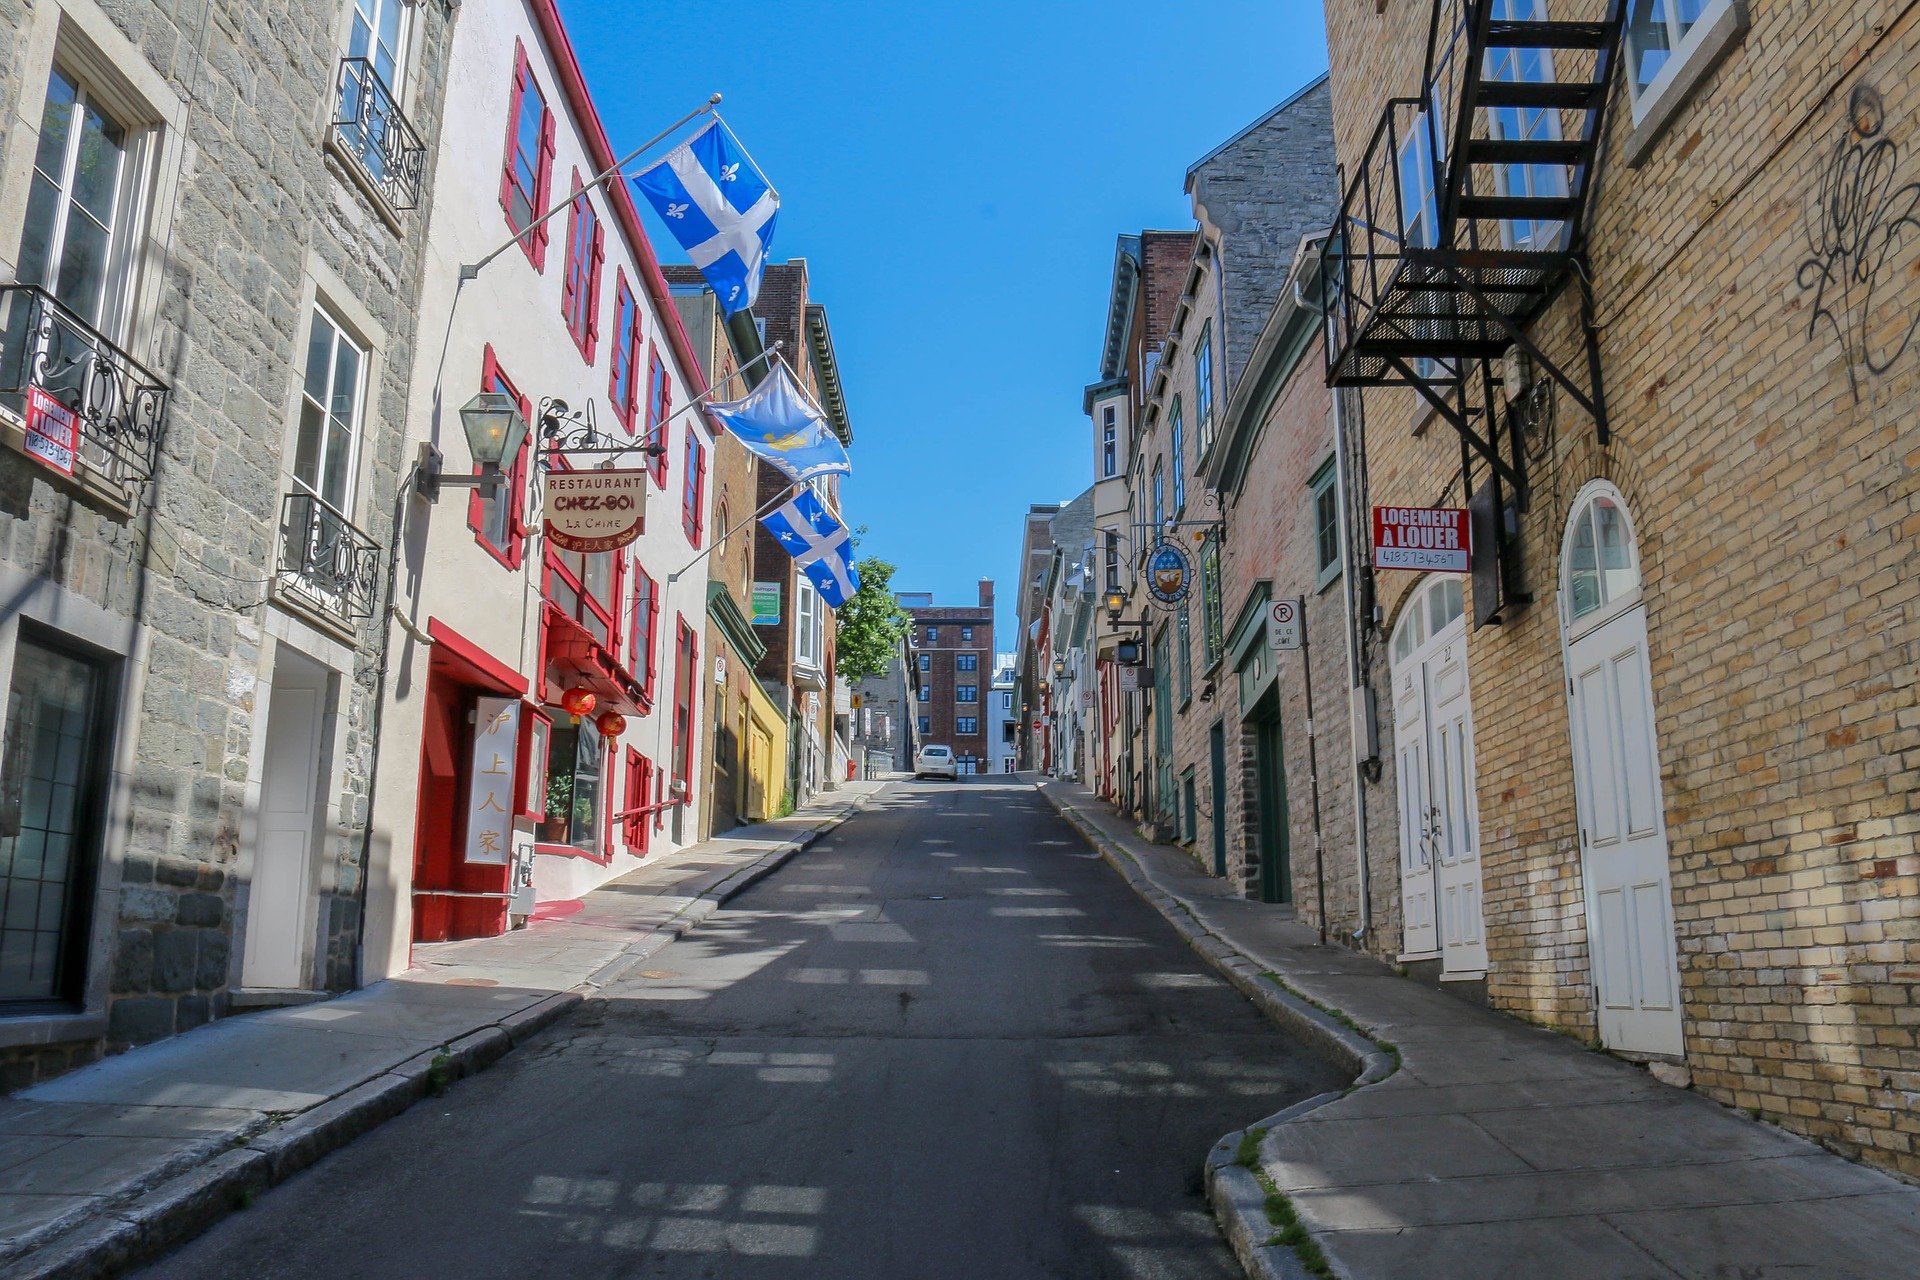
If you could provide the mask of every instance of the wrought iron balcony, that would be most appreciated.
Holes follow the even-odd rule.
[[[342,513],[313,494],[295,491],[284,497],[277,580],[281,589],[310,607],[351,627],[356,621],[374,616],[380,571],[381,548],[373,538],[353,525]]]
[[[1325,250],[1329,285],[1328,381],[1337,386],[1410,384],[1435,400],[1434,388],[1456,385],[1469,365],[1520,346],[1604,425],[1604,408],[1590,358],[1590,391],[1575,384],[1538,350],[1523,332],[1582,260],[1592,173],[1610,96],[1609,74],[1620,42],[1625,0],[1556,0],[1557,21],[1533,20],[1544,8],[1535,0],[1433,0],[1421,95],[1391,99],[1348,188]]]
[[[390,206],[397,210],[411,210],[418,205],[426,158],[426,148],[371,62],[363,58],[345,58],[340,65],[336,112],[332,127],[335,140],[353,160]]]
[[[76,462],[87,478],[116,490],[130,507],[152,478],[160,450],[169,394],[168,384],[40,287],[20,283],[0,285],[0,403],[22,414],[30,389],[40,389],[74,412],[79,432]]]

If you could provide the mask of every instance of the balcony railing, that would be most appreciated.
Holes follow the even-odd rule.
[[[380,571],[381,546],[369,535],[357,528],[339,511],[313,494],[295,491],[287,494],[283,504],[278,582],[282,590],[315,609],[348,625],[374,615]]]
[[[168,384],[40,287],[18,283],[0,285],[0,401],[18,413],[23,412],[29,388],[39,388],[73,411],[80,429],[76,462],[88,478],[110,486],[130,507],[152,478],[161,444],[169,393]]]
[[[333,136],[392,208],[404,211],[417,207],[427,154],[425,146],[371,62],[363,58],[346,58],[341,61]]]

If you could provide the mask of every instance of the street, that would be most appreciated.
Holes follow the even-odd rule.
[[[1214,1139],[1345,1080],[1334,1068],[1283,1037],[1222,981],[1025,785],[973,777],[960,783],[895,783],[862,813],[498,1066],[427,1101],[314,1166],[145,1273],[151,1276],[1190,1277],[1238,1275],[1200,1194],[1200,1161]]]

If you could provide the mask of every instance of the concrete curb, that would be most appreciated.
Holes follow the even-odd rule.
[[[1127,883],[1138,895],[1159,911],[1190,946],[1278,1027],[1313,1045],[1356,1076],[1346,1091],[1324,1093],[1297,1104],[1255,1124],[1223,1136],[1207,1153],[1205,1172],[1209,1201],[1223,1232],[1246,1273],[1257,1280],[1315,1280],[1290,1247],[1266,1244],[1277,1232],[1265,1210],[1266,1193],[1251,1170],[1235,1162],[1240,1142],[1248,1129],[1270,1130],[1345,1096],[1347,1092],[1382,1081],[1399,1068],[1396,1055],[1266,975],[1260,965],[1203,924],[1188,902],[1156,885],[1129,851],[1106,835],[1076,808],[1063,802],[1036,782],[1036,790]],[[1346,1276],[1345,1268],[1329,1257],[1336,1274]]]
[[[700,893],[682,911],[579,984],[450,1041],[442,1050],[417,1055],[283,1122],[268,1121],[230,1141],[230,1150],[196,1158],[183,1173],[174,1165],[158,1173],[155,1183],[87,1218],[17,1243],[21,1253],[2,1273],[8,1280],[94,1280],[123,1274],[200,1235],[227,1215],[325,1156],[409,1109],[414,1103],[488,1067],[567,1014],[631,968],[697,927],[729,901],[865,808],[875,792],[854,799],[809,830],[785,842]]]

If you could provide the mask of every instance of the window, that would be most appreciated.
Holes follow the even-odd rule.
[[[1632,0],[1626,34],[1630,81],[1633,88],[1636,124],[1668,86],[1705,70],[1726,46],[1724,39],[1739,32],[1725,23],[1735,8],[1731,0]]]
[[[568,234],[564,267],[562,313],[568,329],[586,361],[591,364],[595,358],[599,333],[598,319],[604,247],[603,229],[576,171],[572,177],[573,196],[568,215]]]
[[[1012,706],[1011,693],[1002,693],[1001,698],[1002,711],[1011,711]]]
[[[666,440],[665,427],[670,414],[671,384],[667,377],[665,366],[656,348],[651,354],[650,358],[646,429],[646,439],[649,444],[662,446],[663,451],[651,461],[655,486],[665,487],[666,469],[664,448]]]
[[[1170,448],[1171,452],[1173,509],[1176,516],[1185,510],[1185,436],[1181,398],[1177,395],[1173,398],[1170,417]]]
[[[1560,139],[1560,113],[1553,109],[1508,106],[1489,110],[1490,137],[1504,141],[1551,141]],[[1567,194],[1567,166],[1550,164],[1502,164],[1494,169],[1500,195],[1517,198],[1561,197]],[[1550,52],[1542,48],[1506,46],[1488,50],[1486,80],[1551,84],[1555,78]],[[1545,251],[1557,246],[1564,224],[1556,220],[1539,221],[1506,219],[1500,224],[1503,241],[1511,249]],[[1493,17],[1496,21],[1541,22],[1546,21],[1545,0],[1495,0]]]
[[[1201,576],[1205,650],[1209,669],[1220,660],[1224,649],[1224,639],[1221,591],[1221,569],[1218,541],[1210,535],[1202,549],[1201,562]]]
[[[470,497],[468,522],[479,542],[507,567],[518,568],[522,562],[525,534],[523,496],[527,487],[528,445],[524,443],[509,467],[503,482],[488,492],[476,488]],[[493,349],[489,345],[484,353],[482,386],[484,390],[514,396],[523,415],[531,419],[531,407],[498,367]]]
[[[1117,408],[1111,404],[1101,408],[1101,478],[1113,478],[1117,473]]]
[[[978,722],[976,717],[957,717],[956,722],[956,734],[963,735],[974,735],[978,733]]]
[[[602,857],[604,740],[590,719],[577,721],[565,712],[555,712],[549,742],[545,820],[538,836],[543,843],[568,845],[595,857]]]
[[[1639,578],[1635,561],[1635,539],[1624,512],[1613,494],[1604,491],[1593,496],[1569,523],[1564,569],[1567,594],[1566,616],[1569,624],[1638,594]]]
[[[619,559],[617,552],[583,553],[560,551],[549,545],[546,551],[544,593],[547,599],[581,624],[603,647],[614,649],[618,589]]]
[[[23,627],[15,650],[0,767],[0,890],[6,905],[0,916],[0,1008],[53,1004],[79,1005],[84,980],[91,890],[103,804],[101,749],[108,689],[104,667],[40,643]]]
[[[1430,127],[1431,113],[1424,111],[1414,118],[1399,154],[1399,188],[1402,194],[1405,244],[1411,248],[1432,248],[1437,242],[1437,208],[1435,134]]]
[[[1153,536],[1158,537],[1163,530],[1166,517],[1164,484],[1162,462],[1156,459],[1152,475]]]
[[[507,144],[501,184],[501,201],[510,229],[521,234],[519,242],[537,271],[543,270],[551,220],[533,226],[534,220],[547,208],[550,198],[551,172],[555,149],[555,120],[536,82],[523,44],[516,40],[514,77],[509,100]]]
[[[917,721],[918,727],[918,732],[922,735],[930,734],[930,717],[926,716],[920,716]]]
[[[1335,483],[1337,472],[1334,460],[1330,459],[1317,470],[1310,483],[1310,499],[1312,503],[1315,535],[1316,590],[1322,589],[1339,576],[1341,570],[1338,495]]]
[[[795,628],[796,662],[818,668],[822,661],[822,621],[823,603],[811,582],[802,574],[796,579],[796,624]]]
[[[918,701],[924,703],[930,702],[931,693],[931,689],[929,685],[923,684],[918,687]]]
[[[926,641],[929,645],[933,645],[937,643],[937,627],[933,626],[926,627]]]
[[[362,371],[366,355],[324,309],[316,308],[312,314],[293,464],[294,484],[343,515],[350,511],[362,407]]]
[[[920,672],[925,673],[930,672],[930,655],[922,654],[918,658],[918,668]]]
[[[1120,562],[1119,535],[1117,531],[1109,530],[1104,532],[1104,560],[1107,589],[1113,590],[1118,588],[1120,579]]]
[[[96,101],[78,81],[55,66],[47,88],[16,271],[18,281],[41,286],[88,325],[112,338],[124,337],[120,327],[132,292],[133,215],[139,198],[129,130]]]
[[[335,136],[385,195],[403,194],[416,199],[418,176],[403,175],[404,165],[394,161],[416,143],[398,109],[408,6],[404,0],[354,0],[346,63],[341,67]]]
[[[385,87],[398,93],[402,63],[404,24],[407,7],[405,0],[354,0],[354,11],[348,46],[348,57],[367,59]]]
[[[1190,607],[1182,605],[1177,614],[1177,662],[1179,678],[1179,691],[1181,706],[1185,707],[1192,699],[1192,677],[1191,656]]]
[[[978,692],[977,685],[957,685],[955,691],[955,701],[962,704],[978,702]]]
[[[1201,327],[1195,351],[1195,403],[1199,453],[1203,457],[1211,446],[1213,435],[1214,384],[1213,377],[1213,343],[1211,320]]]
[[[690,420],[686,432],[685,473],[683,480],[683,531],[692,547],[697,548],[701,546],[704,533],[704,512],[707,471],[706,451],[700,438],[696,423]]]
[[[961,629],[961,641],[964,643],[971,643],[973,639],[973,627],[964,625]]]
[[[656,583],[639,565],[637,558],[633,562],[634,584],[630,619],[630,670],[642,687],[644,698],[651,704],[657,667],[659,598]]]
[[[977,670],[978,664],[978,655],[964,653],[956,656],[956,670],[963,672],[972,672]]]
[[[629,434],[634,433],[639,394],[638,369],[642,352],[642,336],[638,303],[624,274],[624,267],[616,272],[616,335],[610,362],[609,396],[612,407]]]
[[[697,636],[681,616],[677,621],[677,636],[673,728],[673,746],[672,769],[673,777],[683,784],[690,783],[695,694],[697,678]]]

